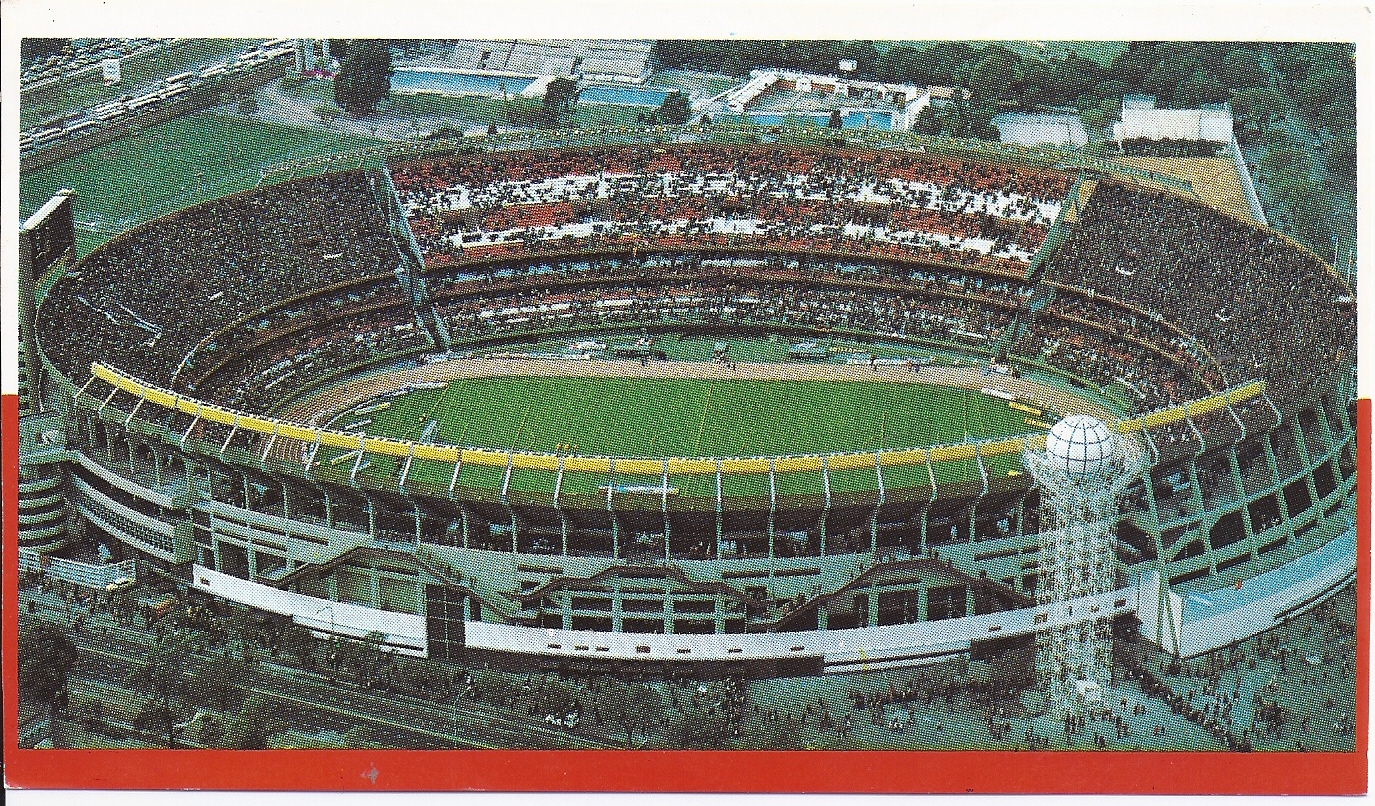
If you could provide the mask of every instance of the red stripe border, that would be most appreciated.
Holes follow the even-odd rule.
[[[6,778],[10,786],[25,788],[444,791],[451,790],[856,793],[1061,793],[1343,795],[1364,793],[1367,787],[1370,560],[1371,400],[1358,401],[1358,512],[1356,753],[936,752],[864,751],[723,752],[719,751],[212,751],[18,750],[15,644],[17,625],[17,397],[3,397],[4,576],[4,686]]]

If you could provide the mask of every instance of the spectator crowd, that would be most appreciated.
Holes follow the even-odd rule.
[[[92,361],[102,360],[158,386],[169,387],[196,363],[217,361],[216,332],[241,319],[263,313],[292,298],[395,270],[401,256],[388,231],[377,191],[378,177],[362,171],[311,178],[240,194],[193,207],[126,234],[97,251],[70,272],[46,296],[39,319],[38,336],[47,358],[74,378],[86,378]]]

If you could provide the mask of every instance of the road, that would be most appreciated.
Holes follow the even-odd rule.
[[[461,700],[457,712],[458,737],[455,744],[455,709],[449,705],[393,691],[379,693],[264,659],[257,665],[258,675],[252,688],[274,702],[275,713],[303,732],[333,731],[342,734],[357,725],[365,725],[389,737],[388,746],[411,748],[491,748],[572,749],[610,748],[618,745],[592,737],[576,735],[528,718],[519,717],[487,704]],[[153,642],[145,632],[116,625],[103,614],[88,615],[85,627],[72,636],[80,654],[73,678],[122,686],[141,666]],[[46,594],[41,600],[44,617],[65,627],[65,606],[59,610]],[[130,696],[145,696],[131,691]]]

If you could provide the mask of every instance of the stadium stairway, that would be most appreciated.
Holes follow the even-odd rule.
[[[422,251],[410,227],[389,170],[380,170],[383,179],[378,192],[379,202],[385,214],[389,229],[402,258],[395,270],[397,280],[411,299],[417,323],[431,345],[446,352],[452,345],[451,334],[429,298],[426,282],[424,278],[426,267]]]
[[[1013,322],[1005,329],[992,348],[993,361],[1001,362],[1005,360],[1012,345],[1017,343],[1034,325],[1038,316],[1055,298],[1054,290],[1043,282],[1046,264],[1072,232],[1097,185],[1097,181],[1081,173],[1072,184],[1062,205],[1059,214],[1048,231],[1045,239],[1032,258],[1026,277],[1034,283],[1033,294],[1026,299],[1014,316]]]
[[[414,556],[416,563],[428,573],[447,584],[461,588],[480,601],[484,611],[489,610],[498,614],[504,619],[512,623],[520,623],[520,607],[508,594],[487,584],[477,575],[462,578],[443,557],[422,545],[416,547]]]
[[[940,573],[952,577],[972,589],[981,588],[1012,604],[1014,609],[1035,606],[1035,599],[999,581],[971,573],[948,560],[934,556],[875,563],[842,588],[828,593],[819,593],[781,614],[774,622],[764,625],[769,631],[815,630],[817,609],[825,606],[829,600],[869,588],[875,575],[881,572],[908,571],[914,575]]]

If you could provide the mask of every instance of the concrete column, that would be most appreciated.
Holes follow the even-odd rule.
[[[1330,454],[1336,449],[1336,440],[1329,423],[1326,412],[1329,397],[1325,395],[1318,402],[1315,407],[1320,436],[1324,444],[1325,452]]]
[[[369,498],[365,497],[365,506],[368,518],[368,527],[369,535],[376,540],[377,534],[376,516],[372,500]]]
[[[1284,529],[1286,536],[1286,543],[1292,546],[1295,537],[1293,525],[1284,494],[1277,459],[1272,448],[1268,434],[1261,441],[1264,456],[1271,473],[1272,484],[1282,523],[1280,527]]]
[[[966,602],[965,615],[973,615],[975,611],[975,597],[973,584],[969,585],[966,585]]]
[[[1148,470],[1142,480],[1144,496],[1151,523],[1151,528],[1147,530],[1156,547],[1158,569],[1163,577],[1165,576],[1164,567],[1168,561],[1166,557],[1166,548],[1163,544],[1162,531],[1160,527],[1160,514],[1152,477]]]
[[[339,596],[337,571],[328,575],[324,580],[325,584],[326,592],[328,598],[333,601],[339,601]]]
[[[1308,446],[1297,417],[1290,422],[1290,427],[1304,466],[1307,467],[1311,462]],[[1316,487],[1312,477],[1311,470],[1306,470],[1302,477],[1309,491],[1313,507],[1320,508],[1320,498],[1317,494]],[[1317,515],[1321,519],[1321,510]]]
[[[565,596],[561,606],[562,614],[562,624],[564,630],[572,630],[571,596]]]
[[[715,600],[714,619],[714,632],[717,634],[725,634],[725,603],[723,597],[718,593]]]
[[[824,630],[828,629],[828,609],[824,606],[819,606],[817,610],[817,630]]]
[[[666,594],[664,598],[664,634],[673,634],[674,608],[674,603],[672,597]]]
[[[1241,505],[1241,514],[1247,542],[1251,556],[1255,558],[1258,548],[1258,542],[1251,523],[1249,508],[1243,478],[1241,474],[1235,446],[1227,450],[1227,457],[1231,476],[1238,492],[1236,499]]]
[[[328,527],[334,527],[335,523],[332,501],[327,488],[322,489],[324,500],[325,517]]]
[[[868,589],[868,603],[867,626],[877,626],[878,620],[878,590],[871,584]]]
[[[379,571],[375,568],[370,568],[370,592],[369,590],[370,605],[375,609],[381,609],[380,582],[380,576]]]
[[[921,585],[918,589],[918,598],[917,615],[918,621],[923,622],[928,620],[928,606],[929,602],[928,589],[927,585]]]

